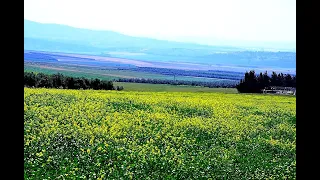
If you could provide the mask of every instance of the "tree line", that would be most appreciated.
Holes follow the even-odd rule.
[[[255,71],[251,71],[245,73],[244,79],[240,80],[240,83],[236,85],[237,90],[241,93],[262,93],[263,89],[267,88],[267,89],[271,87],[272,86],[287,87],[296,87],[296,76],[291,75],[289,74],[285,74],[281,73],[277,74],[276,72],[272,72],[271,77],[269,77],[267,71],[263,74],[261,71],[259,75],[255,75]]]
[[[34,87],[38,88],[42,87],[49,88],[75,89],[85,89],[106,90],[123,90],[123,86],[113,86],[113,82],[111,81],[101,80],[96,78],[94,79],[89,79],[82,77],[75,77],[65,76],[59,73],[50,75],[42,73],[24,72],[24,86],[27,87]]]
[[[228,80],[224,81],[225,80],[210,82],[198,81],[194,81],[176,80],[158,79],[153,79],[135,78],[120,78],[118,79],[114,79],[114,81],[119,82],[125,82],[140,83],[159,84],[181,85],[198,86],[213,88],[221,87],[224,88],[235,88],[236,84],[236,82]]]

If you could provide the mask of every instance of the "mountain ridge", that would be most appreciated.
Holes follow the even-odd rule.
[[[242,48],[222,46],[216,46],[202,45],[191,43],[178,42],[148,38],[130,36],[119,33],[113,31],[95,30],[71,27],[66,25],[41,23],[25,20],[24,33],[24,50],[48,51],[55,52],[76,53],[96,55],[101,55],[111,57],[131,59],[158,62],[192,62],[210,65],[218,64],[260,67],[265,66],[287,68],[295,68],[296,52],[290,52],[252,51]]]

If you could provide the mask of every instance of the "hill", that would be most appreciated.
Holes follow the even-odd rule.
[[[24,26],[25,50],[32,50],[58,52],[65,52],[101,55],[110,57],[125,58],[135,60],[140,60],[156,62],[189,62],[202,64],[210,66],[215,65],[245,66],[249,68],[262,67],[273,67],[280,68],[295,69],[296,65],[296,52],[249,51],[242,48],[219,46],[209,46],[190,43],[176,42],[140,37],[133,37],[111,31],[101,31],[77,28],[64,25],[54,24],[45,24],[24,20]]]

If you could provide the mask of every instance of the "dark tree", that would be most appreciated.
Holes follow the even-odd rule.
[[[32,72],[30,73],[24,73],[24,86],[31,87],[35,87],[36,85],[36,75]]]
[[[52,80],[52,86],[55,88],[64,87],[64,76],[62,74],[58,73],[59,74],[54,74],[51,76]]]
[[[100,79],[96,79],[98,78],[95,79],[91,82],[92,88],[96,90],[100,89],[100,83],[101,83]]]
[[[285,86],[284,77],[283,73],[279,73],[278,76],[278,86]]]
[[[257,76],[254,75],[254,71],[250,71],[245,73],[245,76],[243,80],[240,80],[240,82],[236,87],[240,93],[261,93],[263,89],[268,88],[271,86],[294,87],[296,87],[295,81],[296,77],[294,75],[293,78],[290,74],[286,74],[280,73],[278,74],[274,72],[272,72],[271,79],[268,75],[266,71],[264,74],[261,73]]]
[[[42,73],[38,73],[36,76],[36,83],[35,87],[44,87],[51,88],[52,86],[52,82],[51,78],[47,77],[49,76]]]
[[[112,90],[113,89],[113,85],[112,81],[106,81],[104,80],[100,82],[100,87],[98,88],[103,89]]]
[[[67,77],[66,80],[66,87],[69,89],[75,89],[75,82],[73,77]]]
[[[64,76],[60,73],[51,75],[47,75],[42,73],[35,74],[32,72],[24,72],[24,86],[29,87],[36,87],[57,88],[78,89],[100,89],[111,90],[113,89],[113,85],[112,81],[102,81],[99,79],[87,79],[83,77],[79,78],[70,77]]]
[[[290,74],[286,74],[284,78],[284,86],[290,87],[294,87],[293,86],[292,78]]]
[[[241,93],[260,93],[262,92],[260,87],[261,85],[262,84],[258,83],[258,79],[255,75],[255,71],[250,71],[249,73],[247,72],[246,71],[244,80],[240,80],[240,83],[236,86],[237,90]]]
[[[292,79],[292,86],[295,87],[296,87],[296,77],[295,75]]]
[[[278,76],[276,72],[272,72],[271,79],[271,86],[279,86],[280,84],[279,79],[278,81]]]

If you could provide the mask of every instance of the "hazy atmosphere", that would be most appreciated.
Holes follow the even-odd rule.
[[[192,0],[163,0],[159,1],[151,0],[119,0],[115,1],[109,0],[70,0],[66,1],[62,0],[24,0],[24,11],[25,19],[43,23],[51,23],[62,24],[80,28],[99,30],[109,30],[119,32],[128,35],[187,42],[192,42],[213,45],[221,45],[264,48],[278,48],[282,49],[295,50],[296,34],[296,0]]]

